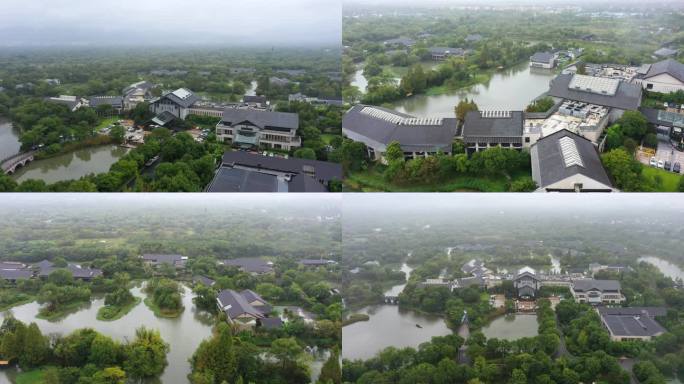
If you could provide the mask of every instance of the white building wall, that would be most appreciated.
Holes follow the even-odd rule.
[[[650,91],[662,93],[668,93],[675,92],[680,90],[684,90],[684,82],[680,81],[668,74],[662,74],[648,78],[640,80],[643,88]]]

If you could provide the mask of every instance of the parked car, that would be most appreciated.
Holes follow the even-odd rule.
[[[662,169],[664,166],[664,162],[661,160],[660,159],[657,163],[657,167]]]
[[[657,160],[654,156],[650,158],[650,166],[655,167],[657,167]]]
[[[671,162],[666,160],[664,163],[664,169],[668,171],[672,170],[671,169],[671,164],[672,166]]]
[[[679,162],[675,162],[673,166],[673,172],[678,173],[680,173],[681,169],[680,163]]]

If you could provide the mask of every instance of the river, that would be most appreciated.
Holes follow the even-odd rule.
[[[20,134],[19,129],[14,127],[10,121],[0,117],[0,160],[14,155],[19,153],[21,145],[20,140],[19,142]]]
[[[91,147],[78,150],[46,159],[35,161],[20,169],[13,175],[14,180],[18,182],[22,182],[29,179],[35,179],[42,180],[49,184],[60,181],[78,179],[92,173],[96,174],[101,173],[108,172],[111,165],[128,152],[128,149],[112,145],[105,145],[103,146]]]
[[[376,305],[363,308],[358,313],[369,314],[369,320],[354,323],[343,327],[342,356],[347,359],[369,359],[385,348],[392,346],[397,348],[410,347],[416,347],[420,344],[429,340],[434,336],[443,336],[453,333],[446,325],[442,317],[438,316],[422,314],[411,310],[402,310],[396,305]],[[402,292],[406,284],[404,283],[393,287],[384,293],[387,295],[395,296]],[[405,262],[400,269],[406,273],[407,281],[412,270]],[[417,323],[423,328],[417,328]]]
[[[203,339],[210,337],[213,323],[213,316],[197,309],[192,301],[194,296],[188,287],[183,286],[183,303],[186,310],[177,318],[170,319],[158,317],[142,302],[124,317],[115,321],[107,322],[97,320],[96,316],[98,311],[104,304],[104,298],[95,299],[84,308],[60,320],[53,322],[36,318],[40,305],[34,302],[13,308],[9,311],[18,319],[26,323],[36,322],[44,334],[60,334],[65,335],[82,328],[89,327],[103,334],[121,341],[134,339],[136,329],[143,325],[149,328],[159,330],[162,337],[170,346],[170,350],[167,356],[168,364],[160,379],[163,384],[188,384],[187,376],[191,371],[189,359]],[[146,297],[140,286],[131,290],[134,296],[142,298]],[[0,370],[0,380],[4,377]]]
[[[167,357],[168,365],[158,380],[151,380],[146,384],[188,384],[187,376],[191,370],[189,359],[203,340],[211,336],[214,319],[213,315],[196,308],[192,300],[194,296],[190,288],[183,286],[183,303],[185,310],[180,317],[170,319],[158,317],[142,302],[122,318],[111,322],[100,321],[96,318],[98,310],[104,306],[104,298],[96,298],[76,312],[54,322],[36,318],[41,305],[35,302],[15,307],[10,310],[14,317],[26,323],[35,322],[44,334],[58,334],[65,335],[82,328],[88,327],[120,341],[133,340],[135,336],[135,330],[142,325],[159,331],[162,337],[171,346]],[[312,381],[317,380],[324,363],[330,355],[329,350],[319,350],[312,354],[310,365]],[[0,370],[0,383],[11,383],[10,379],[16,377],[16,370]],[[131,290],[133,295],[144,299],[146,295],[142,292],[142,287],[136,287]],[[4,319],[4,314],[0,314],[0,320]]]
[[[454,107],[464,98],[473,99],[481,110],[524,110],[529,103],[549,90],[549,81],[556,76],[553,72],[536,69],[530,69],[528,63],[524,62],[509,69],[496,72],[487,84],[479,84],[466,89],[458,90],[435,96],[417,95],[392,103],[393,107],[398,111],[420,117],[455,117]]]
[[[664,275],[673,279],[674,280],[680,279],[684,280],[684,271],[678,266],[666,260],[657,257],[651,256],[645,256],[638,259],[639,262],[646,262],[651,264],[657,267]]]

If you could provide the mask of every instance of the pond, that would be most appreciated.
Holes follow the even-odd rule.
[[[160,378],[161,383],[182,384],[188,383],[187,377],[191,369],[189,359],[203,339],[210,337],[213,323],[213,316],[197,309],[192,301],[194,296],[189,288],[184,286],[183,301],[185,310],[181,316],[173,319],[159,318],[142,302],[124,317],[118,320],[110,322],[97,321],[96,316],[97,312],[104,304],[103,298],[93,300],[90,304],[78,311],[56,322],[51,322],[36,318],[40,305],[35,302],[13,308],[9,311],[18,319],[26,323],[36,322],[44,334],[60,334],[65,335],[82,328],[89,327],[97,331],[120,341],[133,340],[135,336],[135,330],[143,325],[149,328],[158,330],[165,341],[170,344],[170,350],[167,356],[168,365]],[[141,287],[136,287],[130,291],[137,297],[145,297]],[[7,382],[9,376],[3,377],[5,371],[0,371],[0,382]],[[3,313],[0,318],[5,318]]]
[[[19,153],[21,145],[20,140],[19,142],[20,134],[19,129],[14,127],[10,121],[0,117],[0,160],[4,159]]]
[[[533,337],[538,335],[538,326],[536,314],[518,314],[514,315],[506,315],[498,317],[482,329],[483,334],[488,338],[494,338],[503,339],[511,341],[526,337]]]
[[[537,69],[530,69],[528,63],[524,62],[509,69],[496,72],[487,84],[480,84],[466,89],[458,90],[435,96],[418,95],[392,103],[394,108],[398,111],[420,117],[455,117],[454,107],[464,98],[474,99],[481,110],[524,110],[529,103],[549,90],[549,81],[556,76],[554,72]]]
[[[46,159],[35,161],[18,170],[13,176],[15,181],[20,182],[30,179],[42,180],[49,184],[61,181],[78,179],[92,173],[96,174],[108,172],[111,165],[128,152],[129,149],[113,145],[105,145],[103,146],[91,147],[78,150]]]
[[[369,359],[385,348],[392,346],[397,348],[410,347],[415,347],[424,342],[429,341],[432,337],[448,335],[452,333],[441,316],[423,314],[410,310],[402,310],[396,305],[377,305],[364,308],[357,312],[369,315],[369,321],[357,322],[343,327],[342,356],[347,359]],[[387,295],[395,296],[402,292],[406,284],[404,283],[393,287],[384,293]],[[401,271],[405,272],[407,280],[413,269],[405,263],[401,266]],[[417,327],[419,324],[422,328]]]
[[[680,279],[684,280],[684,271],[678,266],[666,260],[657,257],[651,256],[646,256],[638,259],[639,262],[646,262],[651,264],[657,267],[664,275],[673,279],[674,280]]]

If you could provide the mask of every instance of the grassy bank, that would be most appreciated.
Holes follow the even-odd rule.
[[[409,185],[397,185],[387,181],[383,178],[382,171],[384,167],[378,166],[370,167],[365,171],[354,172],[348,175],[344,182],[345,191],[380,192],[506,192],[508,188],[508,183],[531,176],[525,172],[519,172],[512,175],[511,181],[502,176],[459,175],[440,182]]]
[[[17,375],[15,383],[18,384],[40,384],[44,383],[44,378],[46,371],[51,367],[44,367],[39,369],[23,372]]]
[[[642,174],[646,180],[648,180],[649,184],[655,186],[657,192],[677,192],[682,176],[678,174],[653,167],[645,167],[643,169]]]
[[[30,295],[23,295],[25,296],[13,302],[0,305],[0,312],[3,312],[8,310],[14,307],[19,306],[30,303],[31,302],[35,300],[35,297]]]
[[[76,302],[70,303],[63,305],[60,309],[53,311],[48,311],[41,309],[36,316],[37,318],[53,322],[61,319],[89,305],[91,301],[78,301]]]
[[[149,298],[145,298],[144,301],[145,305],[151,310],[153,311],[156,316],[164,318],[176,318],[180,316],[184,312],[185,308],[183,307],[177,311],[170,311],[162,309],[158,306]]]
[[[348,318],[343,320],[342,322],[342,326],[346,326],[354,323],[364,321],[368,321],[370,317],[369,315],[365,314],[353,314],[348,317]]]
[[[142,301],[142,299],[136,296],[133,301],[127,305],[122,307],[110,306],[105,306],[99,309],[97,315],[97,320],[104,321],[114,321],[119,319],[126,315]]]

